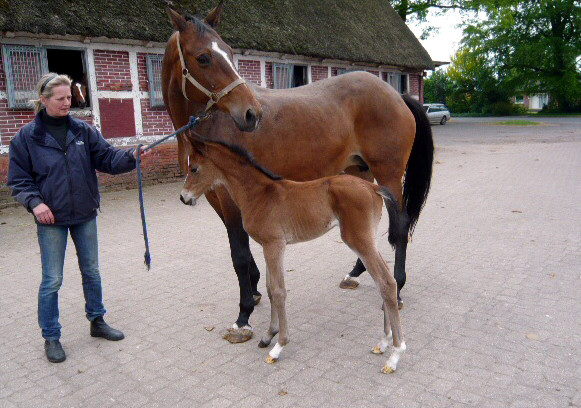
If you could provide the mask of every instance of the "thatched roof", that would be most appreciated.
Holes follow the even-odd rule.
[[[276,52],[313,57],[400,66],[419,69],[433,68],[433,62],[428,54],[386,0],[231,0],[226,3],[218,30],[224,40],[234,48]],[[27,32],[42,34],[76,35],[162,42],[166,42],[172,31],[165,9],[166,0],[50,0],[0,0],[0,31]],[[176,0],[171,3],[179,12],[204,15],[218,4],[218,0]]]

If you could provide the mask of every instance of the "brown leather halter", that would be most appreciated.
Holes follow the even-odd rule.
[[[239,85],[245,84],[245,79],[239,78],[218,92],[211,92],[203,86],[191,75],[186,67],[179,38],[179,30],[176,37],[178,51],[182,69],[182,92],[186,100],[190,100],[186,93],[186,79],[202,92],[209,97],[209,99],[205,109],[206,112],[222,98]]]

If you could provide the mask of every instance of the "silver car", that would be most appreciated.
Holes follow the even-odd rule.
[[[434,104],[423,104],[424,108],[431,123],[438,123],[444,126],[448,120],[449,122],[451,115],[449,109],[443,104],[432,103]]]

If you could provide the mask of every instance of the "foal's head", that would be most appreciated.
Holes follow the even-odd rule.
[[[216,108],[230,114],[240,130],[245,131],[254,131],[258,125],[262,110],[251,89],[244,83],[236,86],[223,96],[219,93],[226,90],[241,78],[234,64],[232,48],[222,40],[214,29],[218,24],[223,8],[223,1],[203,20],[193,17],[185,17],[171,9],[167,9],[173,25],[178,30],[178,34],[171,37],[168,43],[168,48],[173,50],[172,58],[164,58],[164,70],[171,71],[173,79],[169,82],[180,88],[175,90],[193,102],[206,105],[210,99],[214,102]],[[188,74],[203,87],[205,91],[198,88],[187,80],[183,78],[183,74]],[[179,57],[179,48],[183,56],[183,67]],[[182,92],[182,81],[185,81],[185,91]],[[203,92],[211,92],[211,97]]]
[[[231,145],[222,141],[202,140],[192,135],[188,138],[190,151],[188,155],[188,173],[179,199],[186,205],[195,205],[197,198],[208,191],[213,189],[216,185],[222,184],[230,180],[240,178],[254,182],[260,178],[265,178],[275,181],[282,180],[282,177],[271,172],[256,161],[248,151],[237,145]]]
[[[184,185],[180,195],[180,200],[187,205],[195,205],[198,199],[201,195],[214,188],[219,178],[220,172],[210,159],[207,156],[207,144],[190,138],[190,152],[188,156],[188,171]]]

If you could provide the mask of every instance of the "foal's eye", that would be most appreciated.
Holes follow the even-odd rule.
[[[198,167],[194,167],[196,168],[191,168],[191,173],[194,174],[198,172]]]
[[[211,61],[210,55],[206,54],[199,55],[196,59],[200,65],[205,66],[209,65]]]

